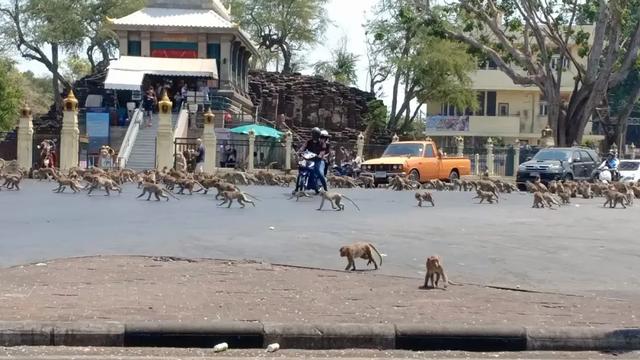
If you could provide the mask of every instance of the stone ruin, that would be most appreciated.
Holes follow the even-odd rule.
[[[349,87],[314,76],[305,76],[298,73],[288,74],[260,71],[250,71],[249,76],[249,94],[258,111],[258,117],[275,123],[278,128],[282,129],[287,127],[291,129],[302,137],[309,133],[309,129],[317,126],[328,130],[332,135],[332,139],[336,141],[355,141],[358,134],[366,128],[364,118],[368,110],[367,103],[376,98],[372,94],[353,87]],[[282,124],[283,120],[286,126]]]

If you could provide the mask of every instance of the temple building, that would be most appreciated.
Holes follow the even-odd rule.
[[[141,101],[141,92],[154,89],[155,93],[167,91],[174,104],[189,106],[198,105],[198,112],[210,106],[216,111],[234,114],[252,114],[253,105],[248,95],[248,75],[251,57],[257,57],[257,50],[248,35],[232,22],[229,12],[218,0],[148,0],[145,8],[118,19],[110,19],[110,28],[118,34],[120,58],[109,66],[105,89],[117,90],[119,98],[125,97],[129,101]]]

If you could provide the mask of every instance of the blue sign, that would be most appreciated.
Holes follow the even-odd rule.
[[[87,135],[89,139],[88,150],[89,153],[97,153],[102,145],[109,145],[110,135],[110,120],[109,113],[101,112],[86,112],[86,125]]]

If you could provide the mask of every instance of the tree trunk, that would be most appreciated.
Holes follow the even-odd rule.
[[[291,65],[292,53],[284,45],[280,47],[281,49],[282,54],[284,63],[283,65],[282,72],[284,74],[290,74],[291,72]]]
[[[62,110],[62,99],[60,95],[59,82],[58,72],[59,68],[59,47],[57,43],[51,43],[51,54],[52,52],[51,61],[52,65],[50,70],[52,74],[52,80],[53,94],[56,111],[59,112]]]
[[[396,128],[397,124],[396,117],[396,113],[398,102],[398,94],[401,75],[401,71],[398,69],[396,72],[394,79],[394,83],[392,93],[392,101],[390,115],[391,113],[391,118],[388,124],[388,129],[393,130]]]

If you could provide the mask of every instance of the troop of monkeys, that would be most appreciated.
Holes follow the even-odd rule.
[[[382,256],[372,243],[358,242],[353,244],[341,247],[339,253],[341,257],[346,257],[348,261],[345,271],[356,271],[355,259],[363,259],[368,261],[366,265],[373,264],[376,271],[382,264]],[[445,274],[442,262],[439,256],[431,256],[426,259],[426,273],[423,288],[428,289],[430,281],[432,288],[437,288],[441,277],[443,281],[443,287],[446,288],[448,284],[457,285],[454,283],[449,281]],[[377,256],[380,263],[377,263],[375,257],[373,256],[374,252]]]
[[[618,204],[625,208],[633,203],[634,198],[640,198],[640,184],[636,183],[623,183],[619,182],[609,183],[591,183],[584,181],[579,182],[573,181],[551,181],[546,185],[538,180],[531,182],[525,182],[527,190],[533,194],[533,208],[540,208],[546,207],[553,210],[553,205],[559,206],[566,204],[570,204],[570,199],[580,197],[587,199],[592,199],[596,197],[605,197],[604,207],[616,208]]]

